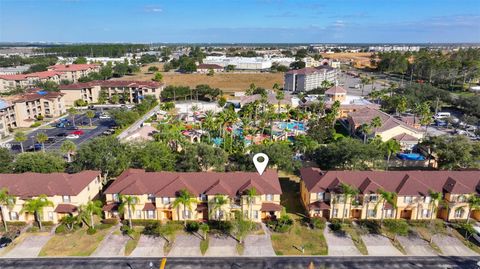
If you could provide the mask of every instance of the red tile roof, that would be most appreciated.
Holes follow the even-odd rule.
[[[59,76],[63,73],[60,72],[52,71],[45,71],[41,72],[37,72],[25,74],[5,75],[0,75],[0,79],[9,80],[26,80],[30,77],[43,79],[47,79],[55,76]]]
[[[106,194],[113,194],[118,193],[128,195],[154,194],[158,197],[175,197],[181,189],[186,189],[193,194],[198,196],[201,194],[222,194],[229,195],[241,193],[250,187],[254,187],[258,194],[281,194],[281,189],[278,178],[278,174],[273,170],[266,170],[261,177],[257,172],[148,172],[138,169],[128,169],[121,174],[105,191]]]
[[[303,180],[308,191],[313,193],[329,191],[338,191],[338,186],[342,183],[348,184],[357,188],[364,194],[381,189],[402,195],[423,196],[428,195],[429,190],[440,192],[444,191],[461,194],[467,194],[477,192],[477,187],[480,183],[480,170],[470,171],[376,171],[322,171],[318,168],[314,168],[308,167],[300,170],[302,180]]]
[[[349,113],[349,117],[352,121],[355,126],[359,126],[363,124],[370,124],[373,119],[377,117],[380,118],[381,122],[382,122],[381,126],[375,129],[378,132],[382,132],[388,130],[397,126],[402,126],[412,131],[421,132],[421,130],[419,130],[384,112],[377,109],[366,106],[353,112]]]
[[[21,80],[27,80],[27,77],[23,74],[17,74],[13,75],[0,75],[0,79],[9,80],[16,80],[14,81]]]
[[[405,133],[403,133],[399,135],[393,137],[393,139],[397,140],[399,142],[418,142],[419,139],[415,137]]]
[[[118,211],[119,204],[117,203],[111,203],[104,205],[102,208],[103,211],[111,212],[116,211]]]
[[[322,210],[326,209],[330,209],[330,204],[324,201],[316,201],[314,202],[309,204],[308,206],[309,210],[316,209]]]
[[[348,92],[342,87],[338,86],[334,86],[330,88],[326,91],[325,90],[325,94],[345,94]]]
[[[23,102],[33,101],[41,99],[49,99],[47,100],[55,99],[59,97],[64,95],[63,93],[59,92],[45,92],[45,94],[41,94],[41,89],[31,89],[31,90],[25,93],[12,96],[5,98],[6,99],[10,100],[14,103]]]
[[[99,171],[86,170],[75,174],[59,173],[54,173],[46,174],[29,172],[20,174],[0,174],[0,189],[4,187],[8,189],[9,193],[15,196],[26,197],[35,197],[43,194],[48,196],[61,195],[69,195],[74,196],[79,194],[83,189],[100,175]]]
[[[54,212],[59,213],[71,213],[76,212],[78,208],[74,205],[68,204],[60,204],[55,208]]]
[[[261,211],[271,212],[272,211],[280,211],[282,210],[282,206],[278,204],[274,203],[263,202],[261,207],[260,210]]]
[[[91,88],[95,86],[106,87],[121,87],[144,88],[158,88],[164,85],[164,84],[158,82],[152,81],[140,81],[118,80],[99,80],[95,81],[81,83],[77,83],[65,85],[60,85],[59,88],[61,90],[74,90],[87,88]]]
[[[144,208],[141,210],[146,211],[155,211],[156,209],[156,208],[155,204],[151,203],[145,203]]]
[[[97,64],[71,64],[69,65],[57,65],[49,66],[48,69],[51,70],[64,72],[73,71],[84,71],[89,69],[101,67]]]

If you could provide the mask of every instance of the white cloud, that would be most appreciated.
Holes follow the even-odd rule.
[[[163,11],[163,9],[157,6],[145,6],[144,9],[145,12],[151,12],[158,13]]]

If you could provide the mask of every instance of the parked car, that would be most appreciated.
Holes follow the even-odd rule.
[[[73,125],[69,126],[68,127],[67,125],[66,130],[78,130],[79,128],[77,126]]]
[[[107,114],[102,114],[98,117],[101,119],[111,119],[111,116]]]
[[[480,227],[476,226],[473,226],[473,228],[475,231],[475,233],[473,235],[474,239],[478,242],[480,243]]]
[[[53,137],[50,137],[44,142],[50,144],[52,143],[55,143],[56,141],[57,140]]]
[[[84,131],[80,130],[76,130],[76,131],[70,133],[70,134],[79,135],[84,135]]]
[[[1,237],[0,240],[0,249],[3,248],[7,247],[12,241],[13,240],[7,237]]]
[[[67,125],[63,122],[60,122],[55,125],[57,128],[65,128],[66,126]]]
[[[114,130],[113,132],[109,130],[105,130],[107,131],[102,132],[102,135],[110,135],[114,133]]]
[[[79,135],[74,134],[70,134],[65,137],[68,139],[78,139],[79,137]]]
[[[55,136],[60,137],[64,137],[68,135],[64,132],[58,134]]]

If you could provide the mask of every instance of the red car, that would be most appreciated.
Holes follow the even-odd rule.
[[[81,130],[77,130],[72,132],[69,134],[79,135],[83,135],[84,133],[85,132]]]

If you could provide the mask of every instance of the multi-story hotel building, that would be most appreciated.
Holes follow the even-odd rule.
[[[322,81],[328,81],[334,83],[336,79],[337,74],[337,70],[331,67],[322,65],[318,67],[308,67],[296,70],[291,70],[285,73],[284,80],[284,90],[292,92],[305,92],[321,87]]]
[[[47,70],[57,72],[61,74],[61,80],[66,80],[70,81],[74,83],[78,82],[79,78],[88,76],[90,73],[95,72],[99,72],[101,66],[98,64],[72,64],[68,65],[57,65],[49,66]]]
[[[322,171],[317,168],[302,168],[301,173],[301,195],[302,201],[309,215],[313,217],[361,219],[379,219],[383,218],[420,220],[425,219],[438,218],[446,220],[463,220],[469,217],[480,220],[480,210],[474,209],[468,217],[470,211],[468,200],[473,195],[478,195],[477,189],[480,183],[480,171]],[[382,199],[381,191],[386,191],[395,194],[395,203],[391,204]],[[342,185],[343,183],[357,190],[358,194],[354,196],[344,195]],[[439,202],[430,197],[431,192],[441,193],[442,198]]]
[[[132,214],[132,219],[177,220],[206,220],[210,219],[225,220],[233,218],[236,211],[240,212],[254,221],[259,222],[263,219],[279,217],[282,209],[280,202],[281,189],[277,173],[272,170],[265,171],[261,176],[256,172],[147,172],[137,169],[129,169],[122,173],[104,192],[107,203],[104,208],[106,218],[118,216],[118,207],[121,195],[135,196],[137,201]],[[194,201],[191,206],[185,208],[181,205],[177,207],[172,206],[182,190],[186,190],[193,197]],[[219,197],[224,197],[228,203],[218,206]],[[246,192],[255,189],[255,195],[250,198]]]

